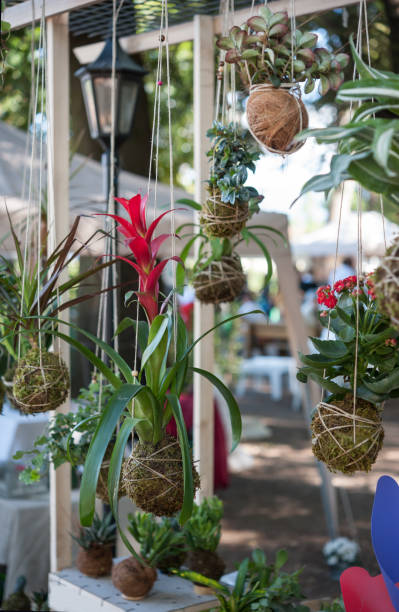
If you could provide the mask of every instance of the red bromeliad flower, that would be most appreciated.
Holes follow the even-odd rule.
[[[153,239],[154,231],[163,217],[172,211],[168,210],[160,215],[147,227],[146,215],[146,206],[148,197],[137,194],[129,200],[122,198],[115,198],[125,209],[130,217],[130,221],[118,215],[106,214],[118,222],[117,229],[125,238],[124,242],[134,256],[135,262],[121,256],[117,257],[126,262],[136,270],[139,276],[139,291],[137,292],[138,300],[144,309],[151,324],[158,313],[159,279],[164,268],[170,260],[181,262],[180,257],[172,257],[162,260],[156,265],[157,254],[162,244],[172,234],[163,234]]]

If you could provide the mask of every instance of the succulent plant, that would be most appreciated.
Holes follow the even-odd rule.
[[[316,80],[320,79],[319,93],[324,96],[330,89],[337,91],[344,79],[343,71],[349,62],[349,56],[343,52],[335,54],[324,48],[316,47],[318,39],[317,34],[297,29],[293,33],[287,11],[272,12],[268,6],[260,7],[260,15],[251,17],[241,27],[233,26],[227,37],[221,37],[216,43],[219,48],[226,51],[225,62],[237,65],[244,86],[269,82],[276,88],[285,82],[305,82],[305,92],[308,93],[314,90]]]
[[[221,520],[223,516],[223,503],[217,496],[208,499],[204,499],[200,505],[194,505],[192,516],[187,522],[184,527],[184,531],[187,544],[191,550],[200,549],[215,552],[219,544],[221,533]]]
[[[81,527],[78,536],[71,534],[71,537],[77,542],[79,546],[85,550],[89,550],[92,546],[110,546],[115,542],[116,536],[116,526],[113,522],[113,517],[112,513],[109,513],[102,518],[96,513],[93,518],[92,526],[88,527]]]

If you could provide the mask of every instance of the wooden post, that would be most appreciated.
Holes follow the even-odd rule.
[[[213,20],[211,16],[197,15],[194,18],[194,165],[196,174],[195,193],[196,201],[202,202],[205,196],[205,181],[208,177],[208,160],[205,153],[210,146],[205,132],[212,125],[214,108],[214,49]],[[194,444],[194,460],[200,462],[196,465],[199,470],[201,482],[201,490],[197,497],[198,501],[213,494],[214,452],[214,399],[212,386],[203,378],[194,373],[194,424],[193,428]],[[209,334],[194,348],[194,363],[196,367],[207,369],[212,372],[214,364],[214,355],[213,334]],[[194,316],[194,337],[196,338],[214,325],[214,308],[210,305],[204,305],[195,299]]]
[[[70,226],[69,215],[69,46],[68,13],[47,19],[47,102],[48,124],[47,138],[48,154],[48,192],[49,246],[52,250],[65,236]],[[50,469],[50,559],[51,571],[58,571],[71,565],[71,534],[72,529],[71,514],[71,466],[67,463],[54,470]],[[60,353],[69,366],[69,344],[60,342]],[[68,399],[64,405],[57,409],[58,412],[66,412],[70,410]],[[63,319],[67,321],[67,312],[63,311]],[[62,332],[69,334],[68,329]],[[56,340],[56,351],[59,346]]]

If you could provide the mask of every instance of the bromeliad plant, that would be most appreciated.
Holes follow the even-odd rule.
[[[338,143],[338,153],[332,157],[329,173],[312,177],[303,187],[300,196],[312,191],[328,193],[346,180],[355,180],[368,190],[382,195],[389,202],[399,206],[399,75],[385,71],[377,70],[367,65],[357,52],[352,40],[350,40],[352,53],[360,79],[343,84],[337,93],[337,101],[359,103],[350,121],[345,125],[305,131],[298,138],[315,137],[318,143]]]
[[[216,43],[219,48],[226,51],[225,61],[236,66],[244,87],[251,92],[247,105],[247,116],[251,132],[257,141],[271,151],[283,154],[291,153],[298,149],[301,143],[293,143],[294,136],[300,131],[308,126],[308,115],[300,97],[298,83],[304,82],[305,93],[312,92],[318,79],[320,82],[319,89],[320,95],[324,95],[331,89],[337,91],[344,79],[344,70],[349,61],[349,56],[344,53],[335,54],[324,48],[317,47],[318,36],[314,33],[297,29],[293,33],[287,11],[273,13],[268,6],[260,8],[260,15],[251,17],[241,27],[233,26],[230,31],[229,36],[220,38]]]
[[[212,140],[212,146],[207,154],[210,159],[210,178],[208,182],[209,197],[202,207],[200,222],[207,234],[212,237],[230,237],[236,235],[245,225],[249,217],[259,210],[259,204],[264,197],[258,194],[256,188],[245,186],[248,176],[248,170],[255,172],[255,162],[260,158],[260,152],[253,147],[248,140],[245,131],[232,123],[226,126],[216,121],[206,134]]]
[[[202,336],[190,344],[186,327],[181,319],[166,302],[158,308],[159,277],[167,262],[156,263],[155,259],[160,243],[166,239],[166,235],[153,239],[153,233],[161,218],[156,219],[147,230],[145,218],[145,199],[136,196],[130,200],[121,200],[130,217],[130,221],[116,216],[120,233],[124,235],[127,245],[135,257],[135,262],[122,258],[137,270],[140,280],[140,290],[137,297],[147,317],[147,321],[139,321],[137,331],[141,357],[140,371],[133,371],[119,353],[106,343],[84,330],[79,332],[91,340],[104,352],[119,371],[119,376],[90,350],[74,338],[68,337],[56,329],[53,333],[81,351],[97,368],[115,389],[113,396],[102,412],[89,448],[84,468],[80,496],[80,518],[83,526],[90,525],[93,518],[97,483],[102,464],[111,440],[116,439],[110,460],[108,480],[109,502],[118,522],[117,508],[120,476],[126,445],[134,430],[139,438],[129,458],[124,463],[122,478],[127,494],[142,510],[169,517],[180,511],[179,521],[183,524],[191,514],[195,489],[198,485],[198,477],[193,466],[188,438],[179,399],[189,368],[208,379],[223,394],[229,408],[232,425],[234,447],[238,444],[241,433],[241,418],[237,403],[229,390],[217,377],[205,370],[189,367],[189,355]],[[177,424],[178,440],[166,434],[165,429],[173,415]],[[116,333],[136,324],[131,318],[122,321]],[[138,557],[122,531],[122,537],[133,556]],[[122,423],[118,431],[118,423],[122,417]],[[171,351],[171,362],[167,359]]]
[[[318,303],[328,308],[320,313],[320,323],[335,335],[334,339],[324,340],[310,338],[317,352],[309,355],[298,354],[303,364],[296,377],[303,383],[309,378],[317,382],[328,394],[328,400],[319,404],[312,419],[313,453],[321,460],[325,461],[330,469],[350,473],[356,470],[370,470],[382,445],[383,433],[380,414],[385,400],[399,396],[399,369],[398,334],[391,326],[388,317],[380,312],[375,297],[373,280],[370,276],[358,281],[356,275],[335,282],[333,289],[328,285],[317,290]]]
[[[175,573],[198,584],[209,587],[214,591],[219,603],[218,609],[222,612],[277,612],[281,611],[290,612],[310,612],[308,607],[298,603],[303,597],[302,589],[299,583],[300,570],[291,574],[281,571],[287,560],[287,553],[283,549],[277,552],[275,562],[267,565],[266,555],[258,549],[252,553],[251,558],[244,559],[239,566],[235,582],[232,591],[224,584],[191,571],[175,571]]]

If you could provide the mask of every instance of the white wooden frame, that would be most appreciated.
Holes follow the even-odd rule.
[[[53,171],[48,183],[54,185],[54,201],[56,213],[55,237],[59,239],[68,222],[69,104],[68,11],[95,4],[98,0],[47,0],[44,7],[48,31],[49,140],[52,162],[48,167]],[[222,31],[222,16],[196,16],[192,22],[171,26],[169,33],[170,45],[189,40],[194,40],[194,85],[195,99],[194,116],[195,132],[194,137],[196,181],[196,197],[201,199],[203,192],[203,182],[207,175],[205,130],[211,123],[213,112],[213,35]],[[59,468],[51,477],[51,558],[52,572],[62,569],[70,565],[70,485],[68,469]],[[204,495],[210,495],[213,490],[213,430],[213,396],[209,386],[196,376],[194,391],[194,454],[199,463]],[[298,291],[294,289],[297,283],[289,251],[285,255],[274,253],[287,310],[286,314],[292,349],[306,351],[307,335],[300,315]],[[40,18],[44,0],[33,0],[28,0],[5,10],[3,19],[10,22],[12,29],[23,27]],[[332,487],[330,475],[321,467],[326,512],[331,538],[336,534],[338,525],[335,493]],[[296,12],[298,16],[355,4],[360,0],[323,0],[321,9],[320,0],[296,0]],[[122,39],[123,46],[131,54],[158,47],[158,32],[148,32]],[[210,335],[196,350],[195,362],[198,367],[205,366],[211,370],[213,363],[213,343]],[[197,303],[195,307],[196,318],[195,329],[196,335],[213,325],[213,310]],[[80,47],[80,60],[91,61],[98,54],[98,45]],[[273,4],[273,10],[291,9],[291,0],[276,0]],[[314,405],[318,398],[314,387],[309,387],[307,407]],[[249,8],[236,11],[236,22],[242,22],[249,16]]]

